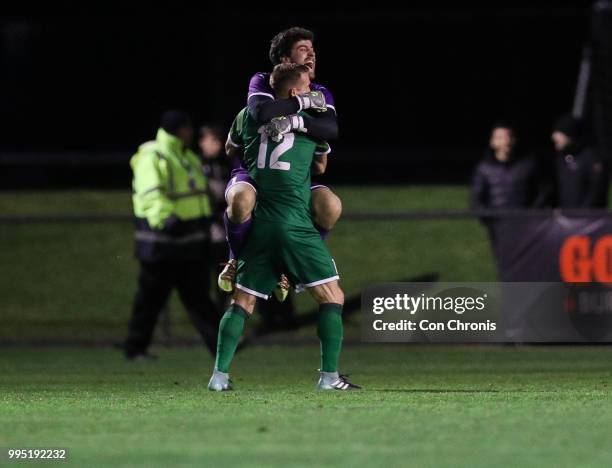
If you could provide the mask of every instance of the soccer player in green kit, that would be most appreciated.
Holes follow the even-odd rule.
[[[254,224],[246,243],[240,251],[237,264],[236,287],[231,304],[221,320],[215,366],[208,388],[215,391],[231,390],[229,379],[229,369],[246,321],[253,312],[257,297],[267,299],[276,287],[279,275],[283,272],[293,284],[303,284],[319,304],[319,316],[317,330],[321,345],[321,368],[317,388],[323,390],[351,390],[360,388],[338,373],[337,368],[343,337],[342,312],[344,295],[338,284],[339,276],[332,258],[319,233],[313,225],[310,209],[310,173],[315,153],[325,153],[327,149],[302,133],[287,132],[287,128],[298,128],[304,124],[298,120],[309,118],[306,113],[291,117],[299,121],[287,125],[282,116],[260,127],[249,113],[248,109],[243,109],[232,125],[231,140],[241,142],[244,148],[244,162],[258,189],[258,199],[254,214]],[[309,68],[303,65],[287,63],[275,66],[270,81],[278,99],[310,92]]]

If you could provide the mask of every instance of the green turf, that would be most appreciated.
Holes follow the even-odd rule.
[[[612,347],[507,348],[485,347],[379,346],[346,347],[343,357],[344,367],[366,390],[355,394],[313,392],[317,364],[317,346],[290,347],[252,347],[238,355],[233,370],[237,392],[215,395],[204,388],[213,361],[200,349],[157,349],[162,359],[154,363],[125,363],[116,351],[108,349],[39,348],[4,348],[0,354],[0,447],[68,447],[70,462],[58,466],[161,466],[426,466],[506,466],[539,467],[609,466],[612,455],[612,386]]]
[[[93,190],[54,190],[52,191],[30,191],[0,192],[0,214],[5,215],[49,215],[64,214],[68,215],[81,214],[131,214],[131,193],[127,190],[107,190],[103,191]]]
[[[107,224],[39,224],[3,225],[0,231],[0,289],[0,341],[20,339],[64,339],[99,340],[121,338],[124,334],[136,281],[137,265],[132,256],[132,225],[128,222]],[[392,221],[362,222],[341,220],[329,239],[329,245],[340,270],[343,288],[349,297],[359,295],[363,287],[374,282],[407,280],[429,274],[438,274],[441,281],[486,281],[495,279],[494,267],[484,231],[476,221]],[[49,192],[0,192],[0,213],[28,215],[45,214],[129,214],[131,209],[130,193],[123,191],[53,191]],[[459,209],[467,207],[467,191],[464,187],[417,186],[413,187],[336,187],[337,192],[343,200],[346,213],[416,209]],[[182,308],[175,299],[171,305],[174,336],[192,338],[194,333]],[[299,311],[306,311],[313,307],[312,301],[303,293],[297,300]],[[356,318],[349,321],[348,334],[357,328]]]
[[[464,186],[446,185],[392,185],[390,186],[332,186],[333,190],[341,197],[345,212],[398,211],[407,210],[468,209],[468,188]],[[72,214],[78,213],[95,214],[131,214],[131,193],[125,190],[56,190],[54,191],[34,191],[0,192],[0,214],[5,215]],[[610,190],[609,205],[612,206],[612,190]]]

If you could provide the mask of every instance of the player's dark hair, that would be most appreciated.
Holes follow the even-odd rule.
[[[309,74],[309,69],[306,65],[302,65],[293,63],[283,63],[275,66],[270,77],[270,85],[275,92],[280,92],[285,91],[297,84],[303,73]]]
[[[273,65],[281,63],[283,57],[290,57],[292,49],[295,43],[301,40],[307,40],[314,41],[314,34],[312,31],[299,27],[293,27],[277,34],[271,41],[269,53],[269,57]]]

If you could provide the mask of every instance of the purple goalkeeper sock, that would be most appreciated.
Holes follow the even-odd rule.
[[[229,218],[226,211],[223,217],[226,233],[226,238],[228,242],[230,251],[230,258],[237,258],[237,254],[242,246],[250,230],[252,222],[252,218],[249,218],[248,220],[238,224],[232,222]]]

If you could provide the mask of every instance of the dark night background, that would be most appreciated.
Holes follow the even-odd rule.
[[[129,186],[130,172],[126,161],[140,143],[154,136],[160,111],[177,106],[191,111],[198,122],[219,122],[227,126],[246,101],[247,84],[252,73],[271,69],[267,56],[269,41],[277,31],[296,24],[316,31],[317,81],[326,85],[335,95],[340,122],[341,138],[335,144],[329,179],[338,182],[465,182],[487,141],[490,124],[499,119],[510,119],[518,124],[524,145],[541,156],[548,152],[550,127],[556,115],[571,109],[582,49],[588,30],[589,5],[583,2],[566,3],[562,8],[547,1],[536,6],[375,9],[309,9],[271,13],[256,9],[245,9],[177,10],[144,18],[128,14],[119,17],[108,13],[43,16],[5,15],[0,21],[0,63],[2,69],[0,91],[0,182],[5,187],[84,185]]]

